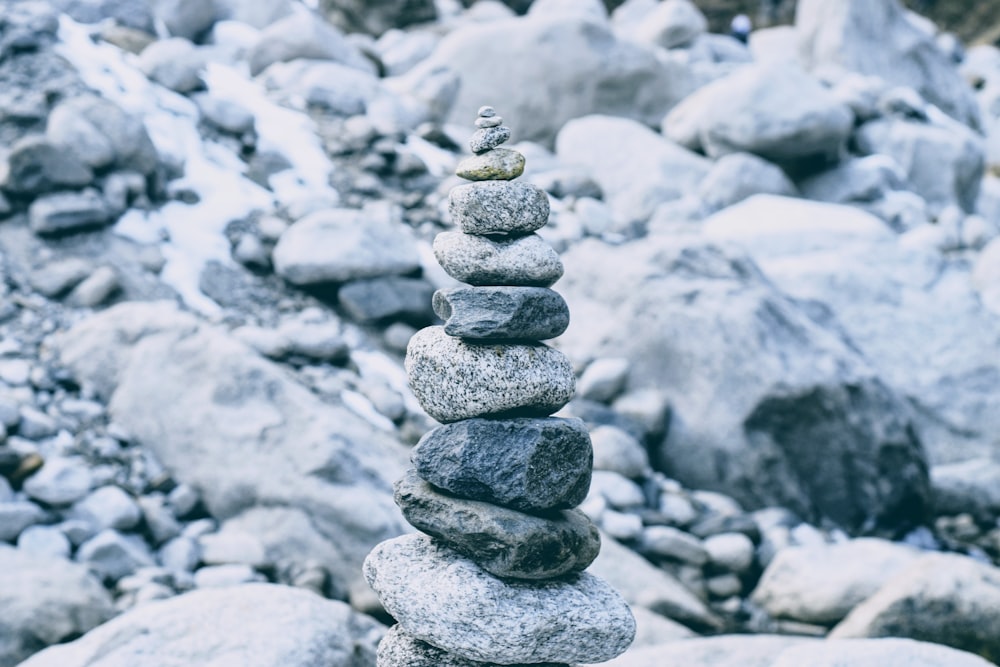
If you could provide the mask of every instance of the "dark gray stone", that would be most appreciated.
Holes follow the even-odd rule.
[[[85,186],[93,180],[93,171],[73,155],[51,143],[43,136],[29,136],[20,140],[12,147],[7,159],[6,172],[0,178],[0,187],[10,193],[20,195],[34,195],[67,187],[72,188]]]
[[[502,181],[484,181],[459,186],[452,189],[449,195],[449,212],[454,223],[468,234],[488,235],[525,234],[535,231],[546,224],[550,209],[548,198],[543,190],[529,183]]]
[[[478,129],[470,140],[470,147],[473,153],[480,155],[497,147],[509,140],[511,136],[511,128],[502,125],[498,126]]]
[[[579,510],[564,510],[550,513],[546,518],[487,503],[445,495],[437,491],[412,469],[396,483],[394,498],[408,522],[466,556],[486,571],[498,577],[530,580],[547,579],[583,570],[593,562],[600,549],[600,537],[595,525]]]
[[[29,225],[36,234],[54,234],[75,231],[80,229],[103,225],[111,222],[111,212],[105,201],[93,189],[80,192],[65,192],[46,195],[35,200],[29,208]]]
[[[393,625],[380,642],[377,653],[377,667],[501,667],[496,663],[485,663],[466,659],[433,646],[410,635],[398,625]],[[569,667],[568,665],[553,663],[535,663],[531,665],[511,665],[505,667]]]
[[[127,113],[113,102],[92,94],[84,94],[62,102],[54,108],[47,122],[46,136],[54,145],[66,148],[86,164],[94,168],[101,168],[113,165],[122,170],[134,171],[145,176],[152,174],[159,164],[159,155],[146,129],[141,117]]]
[[[439,290],[433,294],[433,311],[445,321],[444,330],[448,335],[471,339],[488,340],[542,340],[554,338],[562,334],[568,326],[570,317],[568,307],[562,297],[551,289],[536,287],[493,286],[489,287],[463,287]]]
[[[442,232],[434,239],[433,248],[436,259],[448,274],[457,280],[474,285],[515,285],[549,287],[563,276],[563,267],[557,252],[536,234],[510,238],[497,239],[458,232]]]
[[[320,7],[334,23],[353,32],[362,31],[375,35],[379,35],[393,28],[403,28],[412,24],[433,21],[437,18],[436,4],[431,0],[321,0]]]
[[[577,419],[550,418],[542,419],[523,418],[505,420],[469,419],[436,428],[423,436],[412,452],[411,460],[421,477],[452,494],[527,511],[570,508],[582,502],[590,488],[592,457],[591,441],[584,423]]]
[[[392,320],[405,320],[425,323],[433,320],[428,305],[433,295],[433,288],[426,280],[400,277],[383,277],[374,279],[354,281],[343,286],[338,293],[338,299],[340,304],[353,319],[365,323]]]

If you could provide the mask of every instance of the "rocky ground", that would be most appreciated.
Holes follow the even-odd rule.
[[[430,295],[454,282],[436,265],[430,242],[452,226],[446,200],[477,108],[492,103],[514,131],[512,144],[528,158],[524,179],[547,190],[553,215],[541,236],[559,250],[566,274],[556,285],[573,313],[569,330],[553,343],[574,362],[578,396],[559,414],[581,417],[592,430],[596,471],[582,509],[602,531],[602,552],[589,569],[623,593],[639,623],[638,641],[614,666],[976,665],[1000,662],[1000,109],[1000,49],[963,47],[893,0],[800,0],[794,25],[756,31],[747,46],[708,31],[705,15],[684,0],[628,0],[610,14],[600,0],[362,2],[347,0],[13,0],[0,8],[0,667],[208,664],[374,666],[376,644],[391,622],[361,577],[361,561],[377,542],[411,531],[392,500],[392,484],[407,469],[410,447],[434,425],[407,388],[401,355],[415,330],[435,322]]]

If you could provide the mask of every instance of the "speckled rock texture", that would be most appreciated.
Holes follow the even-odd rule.
[[[445,322],[444,329],[448,335],[469,339],[486,340],[521,340],[536,341],[554,338],[562,334],[569,325],[570,316],[568,307],[562,297],[553,290],[539,287],[495,286],[445,288],[434,293],[432,303],[434,311]]]
[[[585,499],[590,486],[592,454],[591,441],[585,424],[579,419],[546,418],[542,419],[523,418],[506,420],[470,419],[439,427],[427,433],[412,451],[411,459],[421,477],[438,487],[459,496],[488,502],[529,512],[574,507]]]
[[[498,239],[459,232],[443,232],[438,234],[433,243],[433,251],[438,262],[450,276],[462,282],[478,286],[499,285],[549,287],[563,276],[563,266],[557,252],[536,234],[530,234],[518,237]]]
[[[472,181],[499,180],[511,180],[518,177],[523,173],[525,165],[525,157],[517,151],[503,148],[496,148],[480,155],[469,157],[461,161],[456,169],[456,175],[464,179]]]
[[[540,187],[517,181],[482,181],[459,186],[452,189],[449,195],[449,212],[454,223],[468,234],[488,235],[525,234],[535,231],[546,224],[550,211],[548,196]]]
[[[410,635],[398,625],[393,625],[386,634],[379,645],[377,655],[377,667],[501,667],[496,663],[485,663],[460,657],[419,640]],[[557,663],[536,663],[531,665],[510,665],[505,667],[573,667]]]
[[[436,490],[419,476],[415,470],[410,470],[395,486],[394,499],[411,525],[441,540],[488,572],[499,577],[533,580],[552,578],[584,570],[597,557],[600,547],[600,537],[596,526],[579,510],[554,511],[547,517],[537,516],[483,502],[450,496]]]
[[[575,388],[575,378],[571,364],[562,353],[542,344],[472,344],[447,335],[442,327],[428,327],[414,334],[408,346],[404,365],[414,394],[426,412],[437,421],[447,423],[475,417],[494,416],[498,417],[547,416],[559,410],[571,399]]]
[[[472,152],[478,155],[492,150],[509,140],[511,136],[511,129],[506,126],[500,125],[498,126],[480,128],[474,134],[469,143]]]
[[[606,661],[624,652],[635,635],[635,622],[626,602],[605,582],[585,572],[545,582],[508,582],[492,576],[461,555],[423,535],[413,533],[377,545],[365,561],[364,574],[386,609],[410,635],[461,657],[485,662],[516,663],[573,662],[596,663]]]

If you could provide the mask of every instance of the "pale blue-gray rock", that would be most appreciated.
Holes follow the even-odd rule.
[[[839,667],[847,665],[854,667],[992,667],[992,663],[970,652],[956,650],[934,643],[895,638],[879,639],[848,639],[804,644],[787,648],[767,667],[799,667],[807,664],[811,667]],[[745,662],[734,663],[734,667],[746,667]]]
[[[274,63],[291,61],[299,58],[334,61],[367,72],[375,72],[375,65],[338,29],[304,7],[295,7],[292,14],[273,23],[262,31],[258,40],[248,55],[251,71],[255,76]]]
[[[535,341],[555,338],[564,332],[569,324],[570,317],[568,308],[562,297],[556,291],[539,287],[501,286],[453,287],[434,292],[433,303],[434,312],[444,321],[444,330],[448,335],[473,340],[520,340]]]
[[[135,527],[142,517],[142,513],[135,499],[117,486],[109,485],[99,488],[74,504],[70,511],[70,515],[74,518],[78,518],[86,521],[95,527],[95,531],[110,528],[118,530],[127,530]]]
[[[114,165],[120,168],[133,170],[143,174],[152,174],[158,163],[158,154],[140,118],[127,114],[115,103],[95,95],[86,94],[62,101],[54,107],[47,121],[46,136],[53,144],[71,152],[87,165],[96,169]]]
[[[77,561],[86,565],[105,580],[116,581],[123,577],[134,573],[141,567],[153,566],[155,563],[151,553],[145,542],[139,536],[131,535],[127,536],[114,530],[105,529],[79,546],[75,557]]]
[[[149,3],[156,18],[162,22],[171,35],[178,36],[193,40],[209,29],[216,20],[217,8],[215,0],[151,0]]]
[[[421,476],[432,484],[458,496],[475,499],[526,511],[561,509],[577,506],[585,498],[590,485],[592,456],[590,440],[585,424],[581,420],[556,418],[536,419],[525,418],[508,420],[488,419],[468,419],[436,428],[423,436],[411,453],[412,462]]]
[[[63,188],[76,188],[90,184],[94,177],[92,170],[77,157],[39,135],[30,135],[22,138],[11,146],[4,163],[0,163],[0,189],[15,195],[35,195]]]
[[[59,192],[39,197],[32,202],[28,209],[29,227],[36,233],[42,235],[52,235],[77,231],[107,224],[112,221],[112,213],[105,200],[94,189],[87,189],[81,192]]]
[[[508,126],[499,125],[497,126],[479,128],[473,135],[469,143],[470,148],[477,156],[492,150],[509,140],[511,136],[511,130]]]
[[[548,513],[543,517],[480,501],[451,496],[436,490],[411,469],[395,486],[394,498],[409,523],[418,529],[440,540],[491,574],[506,579],[543,580],[581,571],[592,563],[600,548],[600,539],[596,526],[579,510],[565,510]]]
[[[563,275],[563,268],[557,252],[536,234],[500,239],[457,232],[442,232],[434,238],[433,249],[437,261],[453,279],[474,285],[516,285],[549,287]]]
[[[318,665],[357,667],[374,665],[376,645],[386,628],[369,617],[353,611],[347,604],[291,587],[266,584],[250,584],[220,589],[200,590],[166,600],[148,603],[127,612],[75,641],[45,650],[24,663],[24,667],[125,667],[129,665],[150,664],[151,656],[171,656],[188,664],[238,664],[247,667],[314,667]]]
[[[69,505],[86,496],[93,483],[93,475],[87,462],[80,458],[52,457],[47,460],[41,468],[25,481],[24,490],[29,497],[49,505],[60,506]]]
[[[748,153],[731,153],[718,159],[698,186],[698,195],[711,213],[735,204],[757,194],[768,194],[786,196],[797,196],[797,188],[781,168],[755,155]]]
[[[708,561],[708,554],[700,540],[696,537],[678,529],[668,526],[653,525],[645,527],[639,542],[639,550],[647,555],[658,558],[665,558],[701,567]]]
[[[470,660],[455,655],[419,640],[410,635],[397,624],[391,627],[386,633],[379,645],[377,653],[377,666],[382,667],[501,667],[496,664]],[[551,663],[536,663],[532,665],[511,665],[506,667],[570,667],[566,665]]]
[[[292,61],[272,64],[261,75],[268,89],[285,100],[298,96],[311,106],[317,106],[339,115],[350,116],[365,113],[370,105],[382,91],[379,79],[374,73],[332,61],[304,59],[296,59]]]
[[[72,547],[70,542],[65,533],[57,527],[36,525],[28,527],[19,536],[17,542],[18,550],[30,555],[47,558],[55,558],[69,560]]]
[[[535,231],[546,224],[550,210],[548,195],[537,186],[518,181],[484,181],[458,186],[450,190],[448,210],[453,222],[467,234],[490,235],[522,235]]]
[[[707,30],[708,25],[705,16],[691,0],[665,0],[648,13],[632,34],[635,40],[669,49],[688,46]]]
[[[435,289],[424,279],[386,276],[349,282],[338,290],[338,301],[348,314],[357,321],[367,323],[391,320],[402,320],[425,324],[433,320],[429,306]]]
[[[931,481],[934,492],[934,500],[935,508],[939,515],[955,515],[967,512],[978,518],[985,520],[1000,513],[1000,463],[990,458],[979,458],[964,462],[940,465],[931,468]]]
[[[802,181],[798,184],[804,198],[839,204],[850,203],[868,203],[882,198],[889,192],[905,188],[906,174],[895,160],[883,154],[879,153],[863,157],[846,160],[831,168]]]
[[[178,37],[156,41],[142,51],[139,61],[140,69],[152,80],[178,93],[188,93],[206,87],[201,77],[208,62],[208,56],[203,49],[194,45],[190,40]]]
[[[563,407],[573,395],[575,380],[571,365],[563,354],[542,344],[468,343],[447,335],[442,327],[428,327],[414,334],[407,348],[405,366],[414,395],[430,416],[443,423],[484,416],[548,416]]]
[[[33,502],[13,500],[9,501],[0,502],[0,541],[15,542],[19,535],[28,527],[41,522],[45,519],[46,515],[42,508]]]
[[[463,657],[484,662],[519,663],[592,663],[606,661],[624,652],[635,635],[635,622],[626,603],[611,587],[593,575],[582,573],[544,582],[506,582],[492,576],[452,550],[436,543],[426,535],[403,536],[378,545],[365,561],[364,575],[386,609],[411,636]],[[492,600],[491,605],[483,606],[483,600]]]

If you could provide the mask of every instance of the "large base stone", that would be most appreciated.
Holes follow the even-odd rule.
[[[395,486],[395,500],[409,523],[421,530],[441,540],[488,572],[499,577],[532,580],[547,579],[584,570],[597,557],[600,547],[600,537],[596,526],[579,510],[554,511],[549,517],[537,516],[483,502],[453,497],[437,491],[414,471],[410,470]]]
[[[364,575],[388,612],[414,637],[462,657],[485,662],[514,663],[574,662],[601,663],[623,653],[635,636],[635,622],[625,601],[608,584],[586,572],[547,582],[506,582],[490,575],[454,551],[436,543],[426,535],[414,534],[392,539],[375,547],[364,563]]]
[[[571,399],[575,388],[575,378],[571,364],[562,353],[542,344],[472,344],[447,335],[442,327],[428,327],[414,334],[408,345],[405,366],[415,396],[431,417],[445,423],[476,417],[547,416],[559,410]]]
[[[440,427],[427,433],[412,451],[411,459],[421,477],[438,487],[460,496],[526,511],[570,508],[580,504],[586,497],[591,480],[592,448],[587,428],[581,420],[556,418],[538,419],[525,418],[508,420],[470,419]]]

